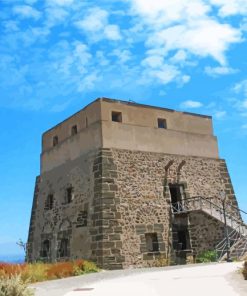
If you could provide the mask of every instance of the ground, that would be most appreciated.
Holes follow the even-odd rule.
[[[32,285],[35,289],[35,296],[100,296],[104,295],[111,296],[134,295],[149,296],[170,295],[171,292],[173,296],[189,295],[191,296],[198,295],[202,296],[204,295],[208,296],[221,295],[228,296],[241,295],[247,295],[247,283],[243,278],[240,272],[243,262],[235,262],[233,263],[221,263],[203,264],[180,266],[157,268],[135,269],[129,270],[107,271],[103,271],[99,273],[45,282]]]

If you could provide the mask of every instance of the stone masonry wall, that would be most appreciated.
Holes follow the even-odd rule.
[[[91,152],[73,161],[70,161],[61,166],[41,175],[36,185],[34,197],[32,215],[29,233],[28,246],[28,261],[42,260],[41,249],[42,241],[48,239],[51,243],[51,251],[49,255],[48,261],[55,261],[80,258],[91,259],[91,236],[90,232],[92,227],[92,222],[91,217],[93,213],[94,182],[93,169],[93,163],[97,153]],[[69,257],[61,258],[58,253],[62,239],[69,239]],[[73,187],[73,199],[71,203],[65,203],[66,191],[69,186]],[[53,208],[45,211],[47,195],[53,194],[54,198]]]
[[[48,261],[82,258],[94,260],[100,267],[107,269],[113,269],[150,266],[159,266],[169,261],[173,253],[174,225],[177,221],[171,211],[171,200],[169,188],[169,184],[179,183],[184,184],[185,192],[185,198],[200,196],[210,199],[221,207],[219,199],[220,192],[224,190],[227,196],[227,202],[237,207],[236,200],[229,175],[224,160],[195,157],[187,157],[157,153],[112,149],[98,149],[66,163],[44,174],[37,179],[35,190],[28,242],[28,254],[27,259],[31,261],[40,260],[42,241],[47,240],[51,241],[51,253]],[[190,245],[196,253],[212,248],[221,238],[223,234],[222,224],[208,216],[198,212],[194,212],[188,216],[188,229],[190,236]],[[67,258],[59,258],[58,253],[62,239],[69,239],[69,253]],[[66,189],[71,185],[74,190],[74,200],[68,204],[64,203]],[[148,248],[147,239],[150,235],[155,237],[158,243],[158,249],[151,252]],[[52,209],[45,211],[47,195],[54,194],[54,205]],[[239,216],[237,209],[230,214]]]
[[[214,250],[217,243],[221,241],[225,237],[225,233],[224,224],[204,213],[200,211],[196,212],[189,213],[189,225],[188,229],[190,234],[191,246],[197,255],[205,251],[210,250]]]
[[[35,227],[36,221],[36,217],[37,201],[39,193],[40,176],[36,177],[34,193],[32,209],[31,214],[29,230],[28,239],[27,250],[26,259],[29,263],[30,262],[34,261],[33,253],[33,249],[34,237],[36,231]]]
[[[172,238],[170,200],[168,183],[181,183],[186,185],[185,188],[186,198],[200,196],[207,198],[220,206],[219,195],[222,190],[226,192],[228,201],[236,205],[237,203],[232,188],[228,189],[231,184],[224,160],[195,157],[187,157],[157,153],[153,153],[112,149],[112,155],[117,171],[117,179],[114,183],[118,186],[115,195],[119,200],[116,206],[118,212],[121,216],[120,224],[122,228],[122,247],[121,254],[124,258],[123,267],[157,265],[162,258],[170,258],[172,249]],[[190,217],[191,246],[199,251],[203,249],[211,248],[215,242],[222,238],[222,223],[201,215],[195,215]],[[145,233],[157,233],[160,249],[158,253],[151,253],[146,250],[145,237]],[[206,230],[200,233],[199,228]],[[239,211],[232,213],[237,216]]]
[[[92,260],[96,262],[101,267],[105,269],[122,269],[124,258],[121,251],[122,247],[122,228],[120,224],[121,219],[121,215],[119,211],[119,204],[120,200],[117,194],[118,190],[117,181],[118,176],[117,169],[113,159],[111,149],[102,149],[98,154],[94,161],[93,171],[94,173],[94,194],[92,222],[92,230],[91,228],[92,242],[91,246],[92,250]]]

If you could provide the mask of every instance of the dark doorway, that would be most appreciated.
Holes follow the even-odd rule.
[[[181,250],[186,250],[188,246],[187,245],[187,232],[186,230],[182,230],[177,232],[178,240],[178,249]]]
[[[181,184],[169,184],[169,188],[171,197],[171,201],[174,213],[175,212],[177,212],[181,210],[182,209],[182,205],[181,203],[183,195],[184,190],[184,186]]]

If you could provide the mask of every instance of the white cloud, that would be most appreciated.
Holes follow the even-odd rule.
[[[210,6],[206,5],[203,1],[197,0],[189,0],[191,1],[183,0],[168,1],[152,0],[153,1],[147,0],[130,0],[132,7],[133,13],[141,16],[148,23],[155,26],[159,27],[171,24],[175,22],[179,22],[185,18],[198,19],[202,18],[210,10]]]
[[[93,89],[100,78],[98,75],[97,71],[95,71],[87,75],[82,79],[81,78],[80,83],[78,87],[78,91],[81,92],[88,90]]]
[[[54,26],[58,25],[64,22],[65,22],[66,18],[68,18],[69,14],[64,8],[58,7],[48,7],[46,10],[46,27],[50,28]]]
[[[157,88],[163,85],[162,91],[167,91],[165,85],[172,83],[179,87],[189,82],[192,77],[204,70],[208,75],[219,76],[235,73],[235,69],[231,68],[227,60],[227,52],[233,44],[242,41],[241,33],[247,20],[235,18],[233,22],[229,18],[223,19],[226,15],[231,15],[240,9],[240,0],[178,0],[171,1],[165,0],[128,0],[129,6],[122,3],[121,12],[116,0],[103,1],[96,4],[90,1],[70,0],[45,0],[43,5],[36,0],[8,0],[17,4],[24,3],[29,5],[20,5],[14,6],[13,11],[18,17],[11,21],[6,18],[4,22],[5,44],[2,42],[1,46],[12,44],[13,52],[21,45],[24,51],[16,54],[13,64],[13,71],[8,71],[13,77],[20,72],[17,64],[26,63],[26,68],[22,69],[18,91],[31,98],[35,92],[40,93],[36,106],[42,108],[42,100],[51,99],[53,94],[62,97],[70,93],[76,97],[79,92],[103,90],[113,89],[117,91],[126,87],[126,93],[130,94],[131,87],[135,95],[159,92]],[[243,112],[247,111],[247,89],[243,81],[235,86],[235,93]],[[203,103],[195,101],[186,101],[185,108],[201,108]],[[54,112],[61,110],[66,106],[62,100],[54,103]],[[22,18],[40,19],[40,23],[23,22]],[[236,7],[230,9],[229,3],[239,3]],[[212,67],[212,58],[218,62],[216,66]],[[211,109],[212,113],[216,110],[222,110],[220,106]],[[45,12],[38,12],[37,7],[43,7]],[[14,89],[15,83],[14,79],[9,79]],[[29,87],[33,85],[31,80],[35,81],[33,89]],[[104,81],[111,81],[111,86]],[[37,57],[33,57],[37,49]],[[199,62],[204,58],[203,65]],[[242,12],[245,3],[242,3]],[[30,59],[25,58],[29,55]]]
[[[50,5],[66,6],[69,6],[73,4],[74,2],[74,0],[47,0],[47,3]]]
[[[182,84],[185,84],[189,82],[191,78],[189,75],[184,75],[180,78],[182,78]]]
[[[104,10],[99,8],[94,8],[90,10],[86,17],[82,20],[75,22],[76,27],[90,33],[93,32],[98,32],[104,29],[108,22],[108,15],[107,11]]]
[[[191,108],[199,108],[203,106],[204,105],[200,102],[198,101],[189,100],[182,102],[180,105],[181,108],[186,108],[184,109]]]
[[[162,56],[158,55],[151,55],[147,57],[142,61],[142,65],[145,66],[147,66],[151,68],[159,68],[163,65],[164,61],[164,58]]]
[[[219,10],[219,15],[223,17],[231,16],[239,14],[246,15],[247,13],[247,4],[246,0],[209,0],[210,3],[216,6],[218,6]]]
[[[105,37],[110,40],[120,40],[122,38],[121,35],[119,27],[116,25],[107,25],[104,30]]]
[[[109,24],[108,19],[109,15],[107,11],[102,9],[98,7],[94,7],[96,8],[91,8],[88,12],[86,17],[83,19],[75,22],[74,24],[78,29],[83,30],[86,35],[92,40],[97,41],[104,39],[113,40],[113,41],[117,41],[122,39],[121,33],[118,25],[113,24]]]
[[[110,55],[112,56],[116,56],[118,58],[118,62],[121,64],[125,64],[126,62],[131,60],[132,56],[131,52],[128,50],[126,50],[114,49]]]
[[[10,20],[9,21],[3,22],[4,28],[5,26],[5,31],[8,32],[14,32],[19,31],[18,22]]]
[[[41,17],[41,13],[39,11],[32,7],[27,5],[20,5],[18,6],[14,6],[13,9],[13,13],[18,15],[22,18],[32,18],[36,20],[37,20]]]
[[[215,111],[213,115],[216,119],[221,119],[225,117],[227,113],[225,112],[227,111]]]
[[[100,66],[104,67],[110,64],[110,62],[105,55],[106,54],[102,51],[98,50],[96,53],[96,57],[97,61]]]
[[[213,67],[207,66],[209,67],[205,67],[205,73],[209,75],[210,76],[215,77],[223,75],[234,74],[238,72],[238,70],[236,69],[234,69],[230,67],[225,66],[219,67]]]
[[[175,66],[163,63],[160,67],[156,68],[150,68],[148,67],[143,69],[141,78],[139,79],[140,83],[145,85],[146,84],[159,83],[164,85],[173,82],[180,80],[181,73],[180,72]]]
[[[202,57],[206,57],[211,56],[221,64],[224,65],[226,62],[224,54],[228,47],[232,43],[238,42],[241,40],[239,31],[233,28],[226,24],[223,25],[216,22],[217,21],[206,19],[208,20],[200,20],[191,23],[187,25],[178,25],[161,30],[157,31],[148,38],[147,43],[148,46],[164,46],[164,53],[177,49],[181,49],[186,50],[190,52],[195,55]]]
[[[178,50],[175,54],[170,60],[171,62],[176,63],[182,63],[186,61],[187,59],[187,53],[183,50]]]
[[[198,0],[186,1],[188,0],[165,1],[156,0],[152,1],[146,0],[128,0],[131,2],[133,14],[135,14],[138,22],[144,23],[147,28],[147,46],[151,48],[163,48],[163,55],[167,55],[167,53],[176,50],[184,50],[197,56],[202,57],[211,57],[223,65],[227,64],[225,54],[230,45],[241,41],[241,31],[227,24],[224,24],[215,18],[208,16],[212,8],[203,1]]]
[[[245,80],[243,80],[239,82],[234,85],[233,90],[236,94],[241,94],[241,92],[244,96],[245,97],[247,98],[247,79]]]

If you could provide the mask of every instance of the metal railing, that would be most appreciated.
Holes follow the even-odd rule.
[[[218,260],[222,260],[224,258],[229,247],[231,253],[235,252],[238,256],[235,257],[239,258],[244,255],[247,251],[247,226],[242,220],[240,214],[237,216],[233,214],[243,212],[241,213],[247,214],[247,213],[233,206],[230,206],[231,212],[227,211],[224,212],[222,207],[211,201],[212,198],[205,198],[200,196],[196,196],[191,198],[182,200],[172,204],[171,208],[174,215],[177,215],[183,213],[188,213],[192,211],[202,211],[213,217],[223,223],[226,223],[226,225],[229,229],[228,237],[226,237],[218,243],[215,247],[218,256]],[[226,218],[226,221],[224,221],[224,213]]]

